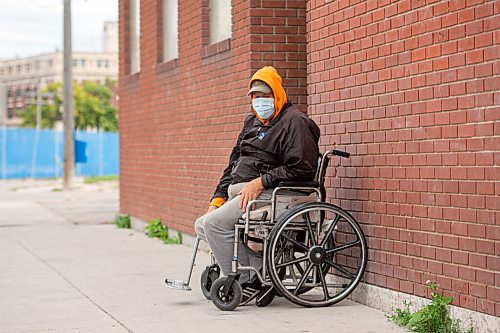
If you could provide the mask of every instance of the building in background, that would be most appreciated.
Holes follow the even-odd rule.
[[[0,62],[0,84],[5,86],[7,97],[7,110],[6,121],[8,125],[19,125],[22,121],[18,116],[19,112],[24,109],[26,103],[34,103],[38,87],[42,89],[52,82],[61,82],[63,78],[63,51],[53,52],[29,57],[4,60]],[[103,26],[103,52],[73,52],[73,79],[77,82],[82,82],[86,80],[96,81],[102,83],[109,79],[116,80],[118,71],[118,56],[117,51],[118,39],[117,22],[105,22]],[[49,99],[50,96],[43,96]]]
[[[352,294],[356,300],[387,311],[408,294],[426,297],[425,280],[436,281],[462,313],[466,309],[476,325],[487,325],[494,332],[500,311],[500,132],[498,44],[499,15],[495,1],[340,1],[120,0],[120,66],[119,70],[120,170],[120,212],[144,221],[159,217],[173,229],[193,233],[194,220],[204,213],[250,106],[247,95],[249,79],[256,70],[265,65],[275,66],[283,77],[288,96],[315,120],[322,132],[320,144],[323,151],[337,147],[353,155],[338,168],[337,178],[326,177],[328,198],[351,212],[362,225],[368,241],[369,261],[360,293]]]
[[[107,53],[116,54],[118,53],[118,22],[108,21],[109,22],[104,22],[103,27],[103,34],[102,49],[103,53]]]

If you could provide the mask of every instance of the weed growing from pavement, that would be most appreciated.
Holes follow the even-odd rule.
[[[156,218],[151,220],[145,228],[148,236],[154,238],[158,238],[166,244],[182,244],[182,233],[178,232],[176,238],[169,238],[169,231],[167,227],[161,223],[161,219]]]
[[[389,320],[397,325],[418,333],[473,333],[472,325],[466,330],[461,329],[460,320],[451,318],[448,309],[449,304],[453,301],[453,297],[446,297],[442,295],[437,291],[439,287],[436,282],[427,281],[425,286],[431,290],[431,301],[428,305],[416,312],[411,312],[410,307],[411,303],[407,301],[403,301],[403,308],[394,308],[394,314],[386,316]]]
[[[115,224],[116,224],[118,228],[131,228],[131,220],[129,215],[117,215],[115,219]]]

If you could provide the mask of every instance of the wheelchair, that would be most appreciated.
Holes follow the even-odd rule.
[[[362,229],[352,215],[340,207],[326,202],[325,178],[328,165],[332,156],[349,158],[349,153],[337,150],[330,150],[320,156],[315,180],[310,182],[282,182],[274,189],[270,200],[254,200],[248,203],[246,211],[235,226],[234,254],[232,264],[232,271],[228,276],[220,277],[220,270],[213,256],[211,265],[207,266],[201,276],[201,290],[205,297],[211,300],[216,307],[224,311],[231,311],[241,304],[243,292],[238,279],[241,271],[251,271],[260,281],[262,286],[298,305],[305,307],[320,307],[329,306],[339,302],[351,294],[361,280],[367,264],[367,245]],[[241,266],[238,262],[238,246],[241,241],[256,254],[262,256],[262,270],[249,266]],[[189,285],[200,239],[196,237],[187,280],[164,280],[169,288],[191,290]],[[270,301],[259,304],[257,299],[257,306],[266,306]],[[259,245],[260,249],[255,250],[255,244]]]

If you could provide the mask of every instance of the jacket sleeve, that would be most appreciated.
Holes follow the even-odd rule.
[[[239,135],[236,143],[231,152],[228,165],[224,170],[222,177],[221,177],[212,197],[211,201],[211,205],[218,206],[222,205],[228,197],[228,188],[231,183],[231,172],[235,163],[239,159],[240,155],[240,144],[245,132],[245,124]]]
[[[281,143],[280,160],[282,161],[282,165],[271,170],[261,176],[263,186],[266,189],[274,188],[282,181],[309,181],[313,180],[317,169],[319,152],[318,142],[309,128],[306,122],[308,120],[301,117],[294,117],[291,122]]]

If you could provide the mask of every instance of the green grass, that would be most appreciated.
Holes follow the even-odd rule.
[[[115,219],[115,224],[116,224],[118,228],[131,228],[131,220],[129,215],[117,215]]]
[[[105,176],[93,176],[85,178],[84,183],[87,184],[93,184],[101,182],[112,181],[118,180],[120,176],[116,175],[107,175]]]
[[[150,221],[146,227],[146,231],[148,236],[152,238],[158,238],[166,244],[182,244],[182,233],[178,232],[175,238],[169,238],[169,231],[167,227],[161,223],[161,219],[155,218]]]

